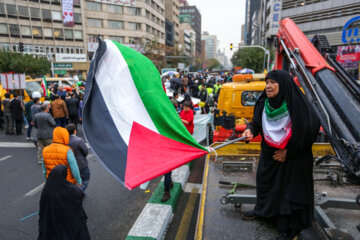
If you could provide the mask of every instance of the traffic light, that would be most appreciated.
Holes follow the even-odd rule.
[[[230,51],[234,50],[233,49],[233,43],[231,43],[230,46]]]
[[[18,42],[19,52],[24,52],[24,46],[23,42],[19,42],[19,44]]]

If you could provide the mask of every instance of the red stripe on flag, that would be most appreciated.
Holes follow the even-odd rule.
[[[162,175],[190,161],[200,157],[208,153],[208,152],[185,144],[163,136],[135,122],[133,124],[128,147],[126,170],[125,177],[125,184],[130,190],[149,180]]]

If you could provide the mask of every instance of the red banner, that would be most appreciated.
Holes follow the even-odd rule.
[[[74,26],[74,17],[73,4],[73,0],[62,0],[62,6],[63,22],[64,26],[70,27]]]
[[[342,63],[349,62],[358,62],[360,59],[360,45],[351,45],[347,46],[340,46],[338,47],[337,56],[336,60],[339,62],[344,62]]]

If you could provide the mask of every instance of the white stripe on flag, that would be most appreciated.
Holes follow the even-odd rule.
[[[134,83],[128,66],[124,58],[121,54],[120,51],[113,42],[109,40],[105,40],[107,47],[107,49],[102,62],[101,62],[96,74],[95,78],[110,114],[115,123],[116,127],[126,144],[128,145],[130,136],[131,128],[134,121],[158,133],[158,132],[145,107],[142,101]],[[145,81],[148,79],[142,79]]]

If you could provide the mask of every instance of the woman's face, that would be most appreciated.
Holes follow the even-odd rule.
[[[266,80],[266,94],[268,98],[272,98],[276,97],[279,91],[279,84],[274,80],[269,78],[267,79]]]

